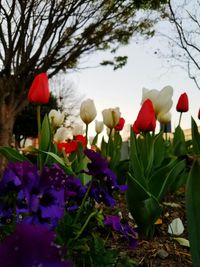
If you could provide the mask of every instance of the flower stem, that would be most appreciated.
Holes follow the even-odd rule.
[[[88,140],[88,124],[86,124],[86,146],[87,148]]]
[[[90,181],[90,183],[88,187],[84,197],[82,201],[81,206],[80,206],[76,215],[74,223],[78,223],[77,222],[83,209],[85,203],[90,191],[92,185],[92,181]]]
[[[38,133],[38,141],[40,147],[40,141],[41,127],[41,106],[39,105],[37,105],[37,119]]]
[[[180,114],[178,126],[180,126],[182,115],[182,111]]]
[[[97,211],[95,211],[91,213],[88,217],[84,224],[78,233],[75,238],[75,240],[79,238],[79,237],[82,233],[86,227],[89,222],[91,218],[97,214]]]
[[[110,146],[109,145],[112,139],[112,134],[113,128],[111,128],[109,133],[108,142],[106,149],[106,157],[107,159],[110,155],[109,156],[110,152],[109,154],[110,150],[109,152],[110,149],[109,148]]]
[[[41,106],[39,105],[37,105],[37,118],[38,134],[38,145],[40,149],[40,145],[41,139],[40,141],[41,137]],[[42,161],[41,154],[39,154],[38,157],[38,167],[41,171],[42,167]]]

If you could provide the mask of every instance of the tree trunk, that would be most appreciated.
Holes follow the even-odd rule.
[[[10,77],[0,77],[0,146],[13,146],[13,129],[15,118],[17,114],[24,106],[26,102],[26,97],[27,93],[26,89],[25,82],[23,82],[19,79],[13,76],[8,76]],[[5,168],[7,161],[5,157],[1,155],[0,156],[0,177],[2,173],[2,172]]]
[[[15,116],[12,111],[11,107],[9,107],[9,106],[5,104],[0,107],[1,108],[0,127],[0,146],[13,146],[12,137],[13,128],[14,122],[14,118]],[[0,171],[1,173],[4,169],[6,165],[6,158],[1,156],[0,157]]]

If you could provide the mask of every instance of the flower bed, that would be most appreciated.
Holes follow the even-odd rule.
[[[200,183],[198,176],[200,172],[200,164],[198,158],[200,147],[200,138],[195,121],[192,118],[192,140],[186,142],[180,125],[182,113],[188,110],[188,96],[184,93],[180,98],[177,104],[177,110],[180,114],[180,121],[174,132],[172,141],[166,134],[171,120],[170,109],[172,105],[173,88],[167,86],[160,91],[144,89],[142,105],[137,117],[130,130],[130,139],[127,147],[128,155],[122,155],[122,139],[120,133],[124,126],[125,120],[121,116],[119,108],[112,108],[102,111],[103,122],[96,122],[96,135],[89,145],[88,130],[89,125],[95,118],[97,113],[93,100],[89,99],[82,102],[80,109],[80,116],[85,125],[85,134],[74,129],[70,136],[67,128],[63,127],[64,119],[64,114],[59,111],[53,110],[40,121],[40,105],[48,102],[49,96],[48,77],[44,72],[35,77],[28,95],[29,101],[36,104],[37,110],[39,148],[28,148],[28,155],[22,154],[15,150],[8,147],[1,147],[0,152],[9,159],[9,163],[3,174],[0,184],[0,262],[2,266],[14,267],[18,262],[20,267],[43,266],[93,266],[97,267],[110,266],[158,266],[158,259],[167,260],[179,255],[185,260],[181,261],[179,257],[177,262],[182,265],[191,263],[189,248],[183,249],[175,242],[187,242],[187,232],[182,236],[181,216],[185,224],[185,213],[182,205],[180,214],[173,215],[172,208],[166,208],[164,202],[169,195],[174,197],[181,187],[186,188],[186,213],[192,254],[193,265],[198,267],[199,259],[198,244],[199,240],[198,229],[200,215],[198,211]],[[105,124],[108,131],[108,140],[103,139],[99,142],[99,136]],[[161,126],[159,133],[155,133],[157,120]],[[175,219],[175,229],[170,220],[178,218],[178,223]],[[170,224],[171,236],[166,228]]]

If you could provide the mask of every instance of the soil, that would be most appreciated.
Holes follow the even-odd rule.
[[[184,230],[183,234],[179,236],[183,238],[188,239],[187,223],[186,219],[185,208],[185,195],[184,190],[172,195],[168,195],[165,199],[162,204],[163,208],[163,212],[156,225],[156,229],[155,234],[152,240],[144,240],[139,237],[139,244],[136,250],[131,250],[124,244],[119,241],[117,245],[120,250],[122,254],[127,255],[136,260],[138,267],[163,267],[161,266],[170,267],[188,267],[192,266],[191,254],[189,248],[181,245],[168,233],[168,226],[172,220],[179,217],[182,221],[184,225]],[[124,196],[120,196],[118,203],[119,209],[121,210],[123,217],[129,218],[129,222],[134,224],[134,220],[128,216],[127,206],[126,205]]]

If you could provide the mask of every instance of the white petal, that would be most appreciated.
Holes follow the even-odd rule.
[[[182,222],[180,218],[177,218],[173,220],[168,227],[168,233],[169,233],[173,235],[181,235],[183,233],[184,229],[183,223]]]

